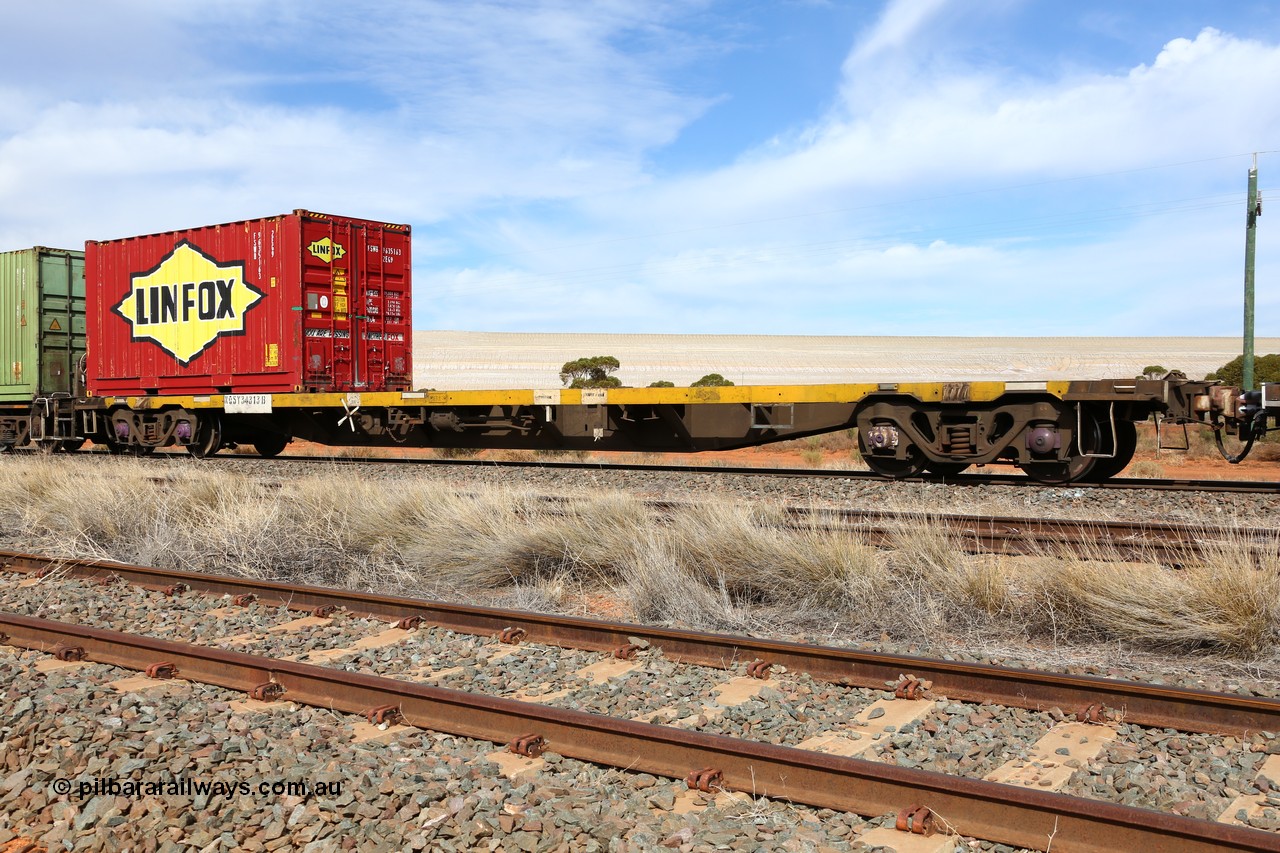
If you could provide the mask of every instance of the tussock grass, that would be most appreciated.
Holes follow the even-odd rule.
[[[1260,544],[1234,535],[1175,568],[1099,550],[1083,558],[1052,553],[1015,558],[965,556],[949,533],[923,513],[909,517],[888,547],[872,547],[864,536],[814,512],[799,527],[775,505],[709,500],[692,508],[658,514],[624,493],[580,493],[556,504],[519,488],[450,488],[433,479],[369,480],[347,468],[272,484],[191,461],[161,465],[129,458],[84,460],[9,456],[0,462],[0,537],[9,548],[304,582],[597,615],[582,603],[592,595],[620,603],[637,620],[723,630],[837,630],[846,636],[889,637],[937,651],[954,641],[1038,638],[1060,645],[1105,642],[1151,649],[1202,649],[1253,661],[1275,656],[1280,634],[1280,537]]]
[[[1161,479],[1167,477],[1167,472],[1165,467],[1160,463],[1153,460],[1140,460],[1130,464],[1123,473],[1124,476],[1135,477]]]

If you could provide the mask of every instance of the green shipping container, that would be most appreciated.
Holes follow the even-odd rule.
[[[85,328],[84,252],[37,247],[28,250],[0,253],[0,403],[31,401],[35,397],[59,393],[72,394],[78,392],[74,380],[80,358],[86,351]]]

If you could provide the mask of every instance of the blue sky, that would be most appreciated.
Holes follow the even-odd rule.
[[[1264,198],[1280,183],[1280,2],[933,0],[875,2],[666,0],[415,2],[208,0],[200,3],[74,2],[22,5],[6,12],[7,47],[0,70],[0,248],[60,245],[278,213],[300,207],[412,224],[415,232],[415,327],[493,331],[942,335],[1237,335],[1240,327],[1245,181],[1251,152],[1258,151]],[[1258,334],[1280,336],[1280,212],[1258,220]]]

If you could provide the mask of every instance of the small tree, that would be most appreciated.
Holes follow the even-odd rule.
[[[713,387],[734,386],[733,382],[724,378],[721,374],[715,373],[710,373],[691,383],[691,387]]]
[[[1255,357],[1254,372],[1255,385],[1259,386],[1265,383],[1280,382],[1280,353]],[[1241,386],[1243,378],[1243,356],[1238,356],[1217,370],[1206,375],[1206,380],[1219,380],[1230,386]]]
[[[665,380],[659,380],[649,384],[649,388],[670,388],[675,387],[673,382]]]
[[[560,373],[561,382],[571,388],[598,388],[621,387],[621,381],[616,377],[609,375],[621,367],[618,359],[612,356],[596,356],[580,358],[564,364]]]
[[[1143,376],[1147,379],[1158,379],[1166,375],[1169,371],[1162,365],[1149,365],[1142,369]]]

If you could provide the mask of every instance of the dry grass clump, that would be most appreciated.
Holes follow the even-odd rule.
[[[746,607],[787,607],[796,616],[829,615],[833,607],[842,612],[853,600],[863,604],[884,582],[882,554],[853,532],[834,528],[818,514],[800,528],[787,528],[778,507],[709,502],[676,513],[662,528],[656,528],[622,578],[629,585],[628,596],[634,609],[657,622],[685,621],[683,601],[691,599],[708,606],[703,593],[709,589],[729,617],[737,618]],[[662,582],[676,587],[670,594],[652,595],[654,586]],[[703,628],[717,621],[702,614],[693,622]]]
[[[1153,460],[1139,460],[1129,465],[1123,472],[1124,476],[1142,478],[1163,479],[1168,475],[1164,465]]]
[[[1280,637],[1280,537],[1261,543],[1230,536],[1176,569],[1100,550],[1084,559],[1050,553],[1014,559],[966,556],[953,536],[925,513],[909,517],[888,547],[872,547],[864,536],[815,511],[799,524],[775,505],[712,501],[659,514],[625,493],[583,493],[555,502],[521,489],[469,487],[466,493],[429,479],[369,480],[348,469],[269,484],[192,460],[80,459],[31,456],[0,461],[0,538],[7,547],[33,551],[466,600],[500,597],[513,606],[581,612],[587,597],[604,593],[637,620],[718,629],[829,629],[856,636],[888,635],[938,651],[953,640],[1043,637],[1056,643],[1118,641],[1148,648],[1205,648],[1247,659],[1273,655]]]

